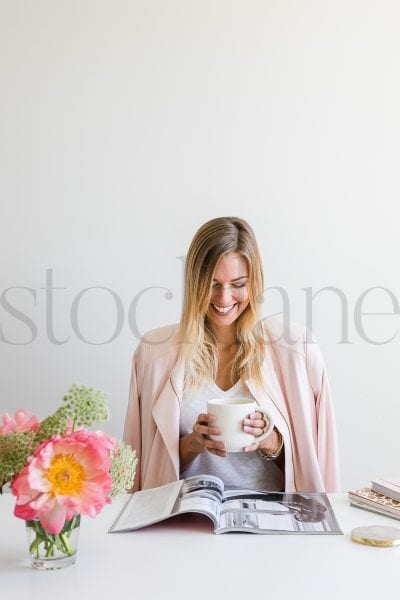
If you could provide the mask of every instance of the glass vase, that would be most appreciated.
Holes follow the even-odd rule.
[[[70,520],[65,522],[64,527],[58,535],[48,533],[42,526],[39,519],[26,521],[26,526],[31,564],[35,568],[45,570],[59,569],[73,564],[76,559],[77,548],[80,525],[80,515],[76,515]]]

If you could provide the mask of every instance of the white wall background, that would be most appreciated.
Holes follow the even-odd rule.
[[[24,406],[41,417],[54,410],[67,387],[77,380],[109,391],[112,416],[106,430],[121,435],[128,392],[131,354],[137,343],[126,316],[131,302],[145,287],[167,287],[174,297],[165,299],[165,290],[149,289],[138,301],[137,322],[141,331],[180,319],[182,258],[196,229],[207,219],[228,214],[243,216],[254,226],[263,253],[268,286],[282,286],[290,296],[291,319],[306,323],[305,287],[333,286],[341,289],[348,302],[348,342],[340,344],[343,318],[335,292],[323,292],[314,300],[314,332],[324,352],[335,400],[341,448],[343,489],[368,484],[372,476],[399,473],[399,323],[399,228],[398,224],[400,112],[399,57],[400,4],[395,0],[200,0],[35,0],[0,0],[0,195],[1,199],[0,412]],[[108,291],[97,289],[84,293],[78,307],[79,331],[90,343],[80,340],[72,326],[71,306],[82,289],[105,286],[120,297],[124,312],[122,329],[109,344],[117,323],[116,302]],[[359,296],[373,286],[385,286],[393,295],[377,290],[368,295],[363,310],[389,314],[363,317],[364,333],[375,340],[393,340],[380,346],[367,342],[356,328],[353,313]],[[265,316],[282,310],[278,291],[266,291]],[[45,291],[47,269],[53,275],[53,315]],[[7,302],[26,316],[12,314]]]

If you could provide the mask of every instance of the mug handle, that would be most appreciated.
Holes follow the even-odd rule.
[[[254,443],[258,443],[257,444],[268,437],[272,431],[274,427],[274,422],[271,415],[270,414],[267,410],[262,407],[258,405],[254,410],[254,412],[260,412],[264,414],[264,415],[268,420],[269,425],[266,431],[260,436],[256,438]]]

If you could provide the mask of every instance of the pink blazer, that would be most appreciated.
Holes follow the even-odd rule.
[[[246,382],[257,402],[262,406],[273,405],[278,415],[286,425],[284,434],[286,491],[324,491],[331,492],[340,490],[336,428],[328,379],[322,357],[317,344],[309,339],[305,328],[291,324],[286,327],[276,319],[269,318],[262,321],[268,342],[265,346],[265,358],[262,370],[263,386],[252,380]],[[183,392],[184,362],[182,357],[177,324],[153,330],[145,335],[134,353],[128,407],[125,421],[124,440],[136,449],[138,460],[134,490],[156,487],[179,479],[179,435],[180,401]]]

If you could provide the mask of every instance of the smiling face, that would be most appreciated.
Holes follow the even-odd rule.
[[[211,298],[207,315],[215,332],[219,329],[232,327],[240,315],[250,303],[248,288],[249,271],[247,261],[239,254],[235,252],[230,252],[219,259],[214,272]]]

